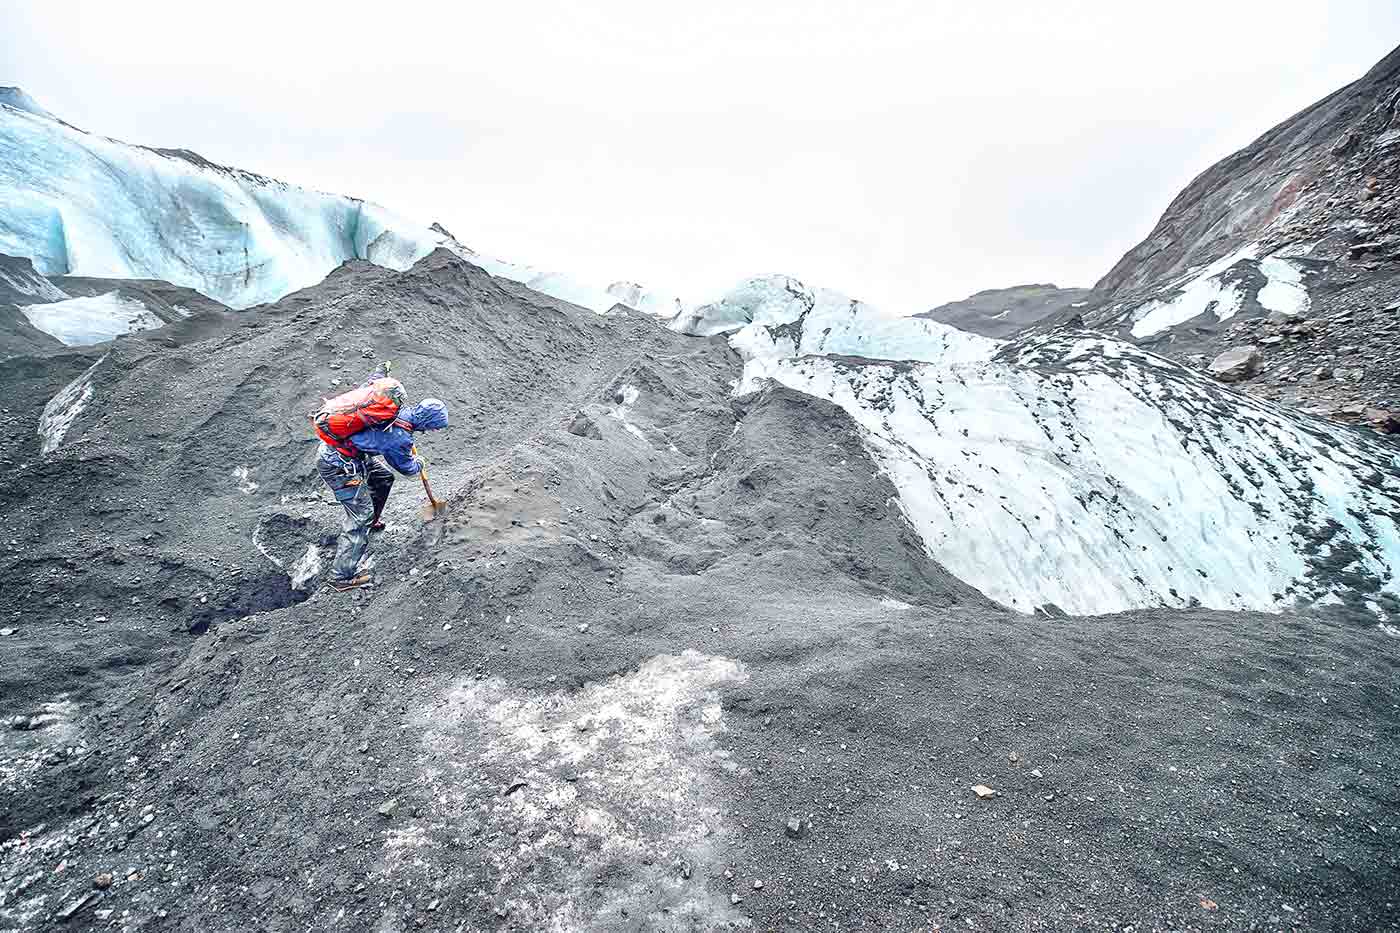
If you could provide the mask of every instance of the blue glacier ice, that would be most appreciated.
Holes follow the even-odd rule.
[[[635,287],[631,290],[585,285],[566,276],[477,254],[440,228],[425,226],[365,200],[310,190],[239,169],[220,166],[184,150],[161,150],[132,145],[87,132],[60,121],[18,88],[2,88],[0,98],[0,254],[29,258],[43,275],[157,279],[192,288],[237,310],[272,301],[317,282],[345,260],[359,259],[402,271],[436,248],[446,247],[497,276],[518,281],[546,294],[604,313],[619,303],[642,304],[655,314],[677,307],[675,300]]]

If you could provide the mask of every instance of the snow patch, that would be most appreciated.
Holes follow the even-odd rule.
[[[72,298],[41,304],[23,306],[19,309],[33,326],[69,346],[85,346],[104,342],[135,331],[157,328],[163,325],[163,321],[138,300],[125,298],[116,291],[97,296]]]
[[[644,432],[635,424],[630,421],[628,417],[640,394],[638,388],[629,384],[619,388],[616,395],[617,404],[606,412],[608,416],[621,422],[626,430],[644,441],[646,440]]]
[[[78,417],[89,403],[93,395],[93,376],[109,355],[105,354],[90,367],[56,394],[45,406],[39,420],[37,432],[41,439],[41,454],[49,454],[58,447]]]
[[[322,569],[322,563],[319,548],[314,544],[309,544],[306,551],[289,572],[289,576],[291,588],[295,590],[304,590],[308,582],[318,577]]]
[[[1310,308],[1310,298],[1304,285],[1302,273],[1296,265],[1283,258],[1271,256],[1260,260],[1259,267],[1268,280],[1257,296],[1258,303],[1267,310],[1293,316],[1303,316]]]
[[[1238,262],[1251,259],[1258,255],[1258,244],[1250,244],[1213,262],[1198,273],[1194,270],[1187,274],[1195,276],[1175,286],[1177,293],[1169,299],[1148,301],[1134,311],[1135,321],[1131,329],[1132,336],[1140,339],[1189,321],[1213,309],[1216,318],[1224,322],[1238,312],[1244,300],[1244,292],[1238,282],[1222,280],[1222,276]]]
[[[258,488],[259,484],[251,481],[249,468],[245,465],[241,465],[232,470],[232,476],[238,483],[238,489],[246,495],[252,495]]]
[[[261,539],[261,523],[254,528],[251,538],[252,542],[257,550],[274,565],[281,569],[285,569],[285,565],[283,561],[269,551]]]
[[[514,687],[499,678],[461,683],[419,708],[414,719],[423,730],[420,781],[433,805],[413,828],[389,831],[383,849],[383,871],[393,877],[420,872],[426,884],[447,891],[478,890],[488,905],[507,912],[516,926],[555,931],[649,928],[709,929],[739,921],[723,891],[711,889],[706,879],[721,870],[727,829],[714,771],[733,767],[715,737],[725,729],[717,686],[747,679],[741,663],[688,650],[677,656],[657,656],[633,672],[571,692],[537,692]],[[474,875],[452,847],[468,833],[497,839],[482,855],[493,862],[490,877]]]

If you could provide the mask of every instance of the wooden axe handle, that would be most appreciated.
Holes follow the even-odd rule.
[[[438,501],[434,496],[430,486],[426,462],[420,460],[420,477],[428,499],[430,504],[436,509],[439,505]],[[417,458],[416,445],[412,449],[413,455]]]

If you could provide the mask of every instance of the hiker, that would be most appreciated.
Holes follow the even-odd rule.
[[[384,530],[381,514],[395,480],[391,467],[406,476],[417,476],[424,466],[414,447],[414,432],[447,428],[448,422],[447,408],[441,400],[430,398],[410,407],[400,407],[404,392],[399,381],[388,378],[388,365],[384,363],[362,387],[327,403],[331,407],[349,398],[359,419],[347,422],[356,425],[361,421],[374,420],[385,411],[394,410],[390,418],[363,428],[344,438],[325,428],[326,421],[318,416],[317,433],[323,441],[318,463],[320,476],[344,508],[343,531],[339,539],[330,585],[336,590],[350,590],[371,582],[371,574],[358,571],[368,548],[370,532]]]

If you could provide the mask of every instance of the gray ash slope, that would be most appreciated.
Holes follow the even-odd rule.
[[[68,352],[0,370],[7,436],[28,438],[12,454],[12,504],[0,520],[0,624],[6,628],[0,690],[23,721],[0,745],[0,928],[249,929],[905,929],[956,925],[979,929],[1382,929],[1398,922],[1395,642],[1376,631],[1311,617],[1181,611],[1051,620],[1003,611],[931,562],[849,419],[834,405],[778,387],[732,400],[740,361],[724,342],[673,335],[631,311],[602,316],[544,297],[438,252],[402,274],[357,263],[255,315],[205,315],[118,340],[98,358]],[[398,486],[376,554],[380,585],[364,595],[300,594],[290,586],[328,546],[337,517],[316,479],[302,411],[382,358],[392,358],[415,394],[446,398],[455,426],[423,443],[451,512],[444,524],[422,526],[410,484]],[[85,371],[93,393],[47,457],[32,431],[47,398]],[[978,801],[973,783],[1001,792]]]

